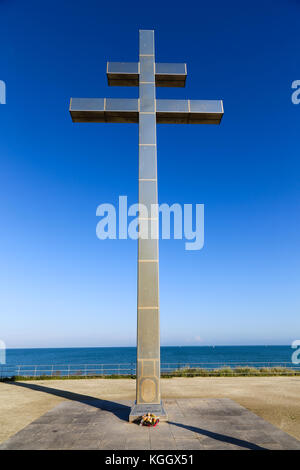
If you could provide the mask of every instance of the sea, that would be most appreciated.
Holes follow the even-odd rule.
[[[134,374],[136,362],[136,347],[85,347],[80,348],[50,348],[18,349],[6,349],[6,363],[0,366],[0,376],[21,375],[71,375],[116,374]],[[242,366],[265,367],[279,366],[294,367],[292,360],[292,355],[295,350],[288,346],[269,346],[161,346],[161,370],[165,371],[177,369],[183,367],[199,367],[211,369],[229,366]]]

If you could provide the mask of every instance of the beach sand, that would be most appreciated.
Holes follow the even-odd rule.
[[[162,398],[230,398],[281,429],[300,440],[300,377],[198,377],[194,378],[161,379]],[[51,380],[29,381],[13,383],[0,383],[0,442],[4,441],[27,425],[64,400],[81,400],[83,395],[112,401],[125,399],[135,400],[135,380],[129,379],[81,379],[79,380]]]

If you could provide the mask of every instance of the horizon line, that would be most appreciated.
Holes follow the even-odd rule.
[[[291,344],[235,344],[229,345],[223,344],[225,345],[219,344],[215,345],[214,343],[210,345],[161,345],[160,347],[166,348],[177,347],[187,348],[190,347],[214,347],[212,348],[221,347],[291,347]],[[136,349],[138,346],[69,346],[65,347],[61,346],[51,346],[49,347],[13,347],[5,348],[7,352],[7,350],[23,349],[99,349],[120,348],[132,348]]]

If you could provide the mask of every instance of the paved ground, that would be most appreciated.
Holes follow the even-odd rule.
[[[183,378],[161,379],[161,387],[163,400],[174,398],[229,398],[291,435],[300,440],[300,377],[199,377],[195,378]],[[9,383],[0,383],[0,443],[6,440],[60,403],[67,401],[81,401],[85,399],[94,398],[117,402],[121,400],[128,400],[133,401],[135,397],[135,380],[129,379],[82,379],[78,380],[45,380]]]
[[[128,423],[128,417],[132,401],[111,402],[106,400],[84,398],[80,401],[64,401],[26,427],[0,446],[0,449],[105,449],[113,450],[128,449],[178,449],[183,450],[208,449],[259,450],[266,449],[271,450],[300,449],[300,442],[233,401],[229,399],[167,399],[164,403],[169,419],[169,423],[161,423],[155,428],[142,427],[132,423]]]

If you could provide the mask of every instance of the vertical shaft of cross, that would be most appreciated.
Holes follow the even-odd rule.
[[[220,124],[224,112],[222,100],[156,100],[156,86],[169,87],[184,87],[187,73],[186,64],[175,64],[155,63],[154,30],[141,30],[139,34],[140,51],[138,63],[107,62],[107,84],[114,86],[139,86],[139,99],[83,98],[72,98],[69,109],[73,122],[114,122],[139,123],[139,229],[138,252],[138,288],[137,311],[137,369],[136,402],[131,411],[128,421],[133,421],[140,416],[148,412],[159,415],[160,420],[166,420],[167,416],[161,402],[160,389],[160,343],[158,234],[159,230],[157,184],[157,168],[156,123],[201,124]]]
[[[140,229],[144,226],[148,232],[148,237],[138,239],[138,289],[137,322],[137,375],[136,404],[160,404],[160,341],[159,318],[159,278],[158,245],[157,180],[156,116],[154,30],[141,30],[139,34],[139,61],[140,67],[139,76],[139,204],[147,208],[147,212],[140,211],[139,215]]]

